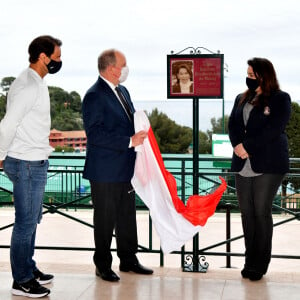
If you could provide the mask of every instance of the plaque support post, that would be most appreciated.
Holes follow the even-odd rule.
[[[174,54],[173,50],[167,58],[168,92],[168,98],[193,98],[193,195],[199,195],[199,98],[210,98],[223,99],[222,105],[223,133],[225,133],[224,102],[223,92],[224,90],[224,58],[218,49],[217,53],[216,53],[204,47],[188,47]],[[194,84],[194,91],[188,94],[183,94],[179,93],[173,89],[172,76],[175,74],[172,67],[177,65],[184,61],[191,61],[191,66],[195,65],[193,82]],[[183,272],[197,272],[206,273],[209,265],[206,261],[205,256],[199,254],[199,234],[197,233],[193,238],[193,249],[192,254],[185,255],[183,262]],[[201,54],[202,49],[203,50],[211,54],[205,55]],[[191,54],[182,54],[188,50]],[[226,63],[226,71],[228,71],[228,67]],[[208,64],[208,59],[211,62]]]
[[[193,194],[198,196],[199,192],[199,98],[193,98]],[[184,264],[183,271],[188,272],[197,272],[206,273],[209,265],[206,261],[204,256],[199,257],[198,253],[199,243],[199,234],[197,233],[193,238],[193,251],[192,256],[186,256]]]

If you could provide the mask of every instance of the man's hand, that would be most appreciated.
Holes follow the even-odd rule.
[[[140,145],[143,144],[144,139],[147,137],[147,132],[142,130],[142,131],[137,132],[136,134],[131,137],[132,145],[132,147],[135,147]]]
[[[0,160],[0,168],[3,168],[3,160]]]

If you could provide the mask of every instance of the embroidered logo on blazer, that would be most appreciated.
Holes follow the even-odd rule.
[[[268,116],[269,114],[270,116],[270,109],[267,105],[264,109],[264,115]]]

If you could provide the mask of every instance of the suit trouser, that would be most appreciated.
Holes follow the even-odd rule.
[[[101,270],[111,268],[112,261],[112,257],[110,249],[114,230],[116,238],[117,254],[122,263],[133,263],[137,262],[136,254],[138,246],[137,235],[136,215],[135,194],[130,183],[103,183],[90,181],[91,187],[91,193],[94,210],[94,215],[93,219],[94,223],[94,237],[95,245],[94,262],[100,271]]]
[[[266,274],[271,258],[273,228],[272,209],[272,204],[275,196],[284,176],[281,174],[265,174],[253,177],[244,177],[237,174],[236,177],[236,190],[240,208],[245,242],[245,269],[252,270]]]

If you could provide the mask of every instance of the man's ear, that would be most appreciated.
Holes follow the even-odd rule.
[[[45,63],[46,58],[48,58],[48,57],[43,51],[41,54],[40,52],[39,59],[41,60]]]

